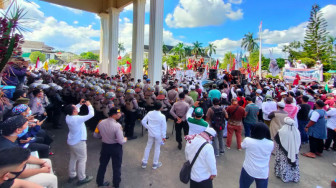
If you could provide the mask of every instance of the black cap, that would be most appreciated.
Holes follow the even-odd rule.
[[[115,107],[114,107],[110,109],[108,114],[109,116],[113,116],[113,115],[121,112],[121,110],[119,108]]]
[[[28,120],[22,115],[15,115],[17,116],[10,117],[1,123],[0,124],[0,133],[5,136],[8,136],[12,134],[17,129],[22,127]]]

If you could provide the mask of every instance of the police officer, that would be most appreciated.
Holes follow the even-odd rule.
[[[161,89],[163,90],[160,90],[159,94],[156,99],[156,100],[162,104],[162,111],[161,109],[162,114],[164,114],[166,118],[166,120],[168,120],[170,113],[169,113],[171,106],[171,105],[168,100],[166,96],[167,94],[166,90],[165,89]]]
[[[152,111],[154,106],[154,102],[156,101],[156,97],[154,93],[154,87],[150,86],[145,90],[144,89],[145,94],[146,106],[146,110],[147,112]]]
[[[96,129],[94,133],[94,137],[102,139],[102,145],[100,159],[100,163],[96,179],[96,183],[100,186],[108,186],[110,182],[104,182],[104,177],[109,160],[112,159],[113,177],[113,187],[118,188],[121,181],[121,171],[122,157],[123,153],[122,146],[128,139],[123,136],[122,126],[117,121],[121,116],[121,112],[119,108],[112,107],[109,112],[109,118],[103,120],[98,124]]]
[[[125,136],[130,140],[138,138],[135,136],[134,135],[134,129],[136,118],[136,111],[138,108],[137,100],[134,97],[135,92],[133,89],[129,89],[126,91],[125,100]]]

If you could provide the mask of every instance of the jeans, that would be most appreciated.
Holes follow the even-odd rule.
[[[251,176],[246,172],[244,168],[242,168],[242,169],[239,182],[240,184],[240,188],[249,188],[253,182],[254,181],[256,181],[256,188],[267,188],[268,186],[268,178],[266,179],[261,179],[255,178]]]
[[[215,139],[214,137],[214,142],[212,143],[214,150],[215,155],[219,155],[220,150],[222,152],[224,152],[224,140],[222,134],[223,136],[223,130],[219,130],[221,131],[216,131],[217,133]],[[218,150],[218,146],[219,144],[219,148]]]
[[[298,120],[298,127],[300,132],[301,138],[301,143],[307,143],[309,139],[308,140],[308,136],[305,130],[304,130],[309,121]]]
[[[213,186],[212,180],[210,179],[199,182],[196,182],[191,179],[190,180],[190,188],[212,188]]]
[[[113,144],[108,144],[102,143],[101,153],[100,158],[100,163],[96,179],[96,184],[97,182],[98,186],[102,186],[104,182],[104,177],[106,170],[106,168],[111,158],[112,161],[113,177],[113,186],[118,188],[121,181],[121,172],[122,158],[123,154],[122,145],[118,144],[119,143]]]
[[[327,138],[325,142],[324,147],[327,149],[329,149],[332,142],[333,140],[334,144],[333,142],[333,147],[331,148],[336,149],[336,132],[333,130],[329,128],[327,128]]]
[[[243,124],[244,124],[245,137],[250,137],[251,133],[251,128],[253,125],[254,124],[244,122]]]
[[[241,149],[241,142],[242,138],[241,136],[242,130],[242,126],[229,125],[231,124],[229,122],[228,124],[228,133],[226,143],[227,147],[231,147],[231,145],[233,133],[235,133],[236,137],[237,145],[237,149]]]
[[[80,142],[74,145],[69,145],[70,151],[69,171],[69,177],[72,178],[76,177],[77,174],[79,180],[84,180],[86,177],[86,170],[87,152],[86,141],[80,141]]]
[[[153,164],[158,164],[159,160],[160,152],[160,148],[162,140],[162,138],[160,137],[154,138],[156,137],[148,136],[148,141],[144,152],[144,156],[142,162],[147,164],[150,151],[152,147],[153,143],[155,143],[155,148],[154,153]]]

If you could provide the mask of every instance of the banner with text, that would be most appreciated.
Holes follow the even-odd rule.
[[[284,68],[283,75],[284,79],[288,81],[294,81],[296,77],[297,74],[299,74],[301,81],[305,82],[310,81],[322,81],[320,80],[321,76],[321,70],[317,69],[304,69],[288,68]]]

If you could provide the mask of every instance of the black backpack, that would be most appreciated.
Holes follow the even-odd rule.
[[[216,107],[211,107],[211,109],[212,109],[214,113],[211,119],[211,124],[213,128],[217,131],[220,131],[224,129],[225,117],[224,119],[223,107],[215,108]]]

